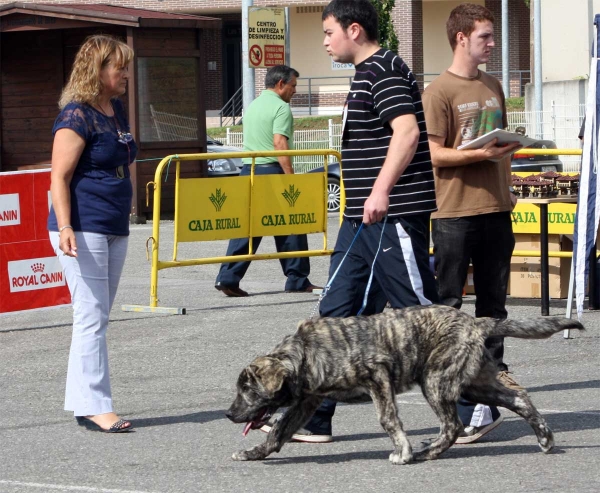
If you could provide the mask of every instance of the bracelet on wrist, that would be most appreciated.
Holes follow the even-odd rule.
[[[70,225],[65,225],[61,227],[58,230],[58,231],[60,234],[63,230],[68,229],[74,230],[72,229],[74,228]]]

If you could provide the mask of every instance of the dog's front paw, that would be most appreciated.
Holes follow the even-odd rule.
[[[267,456],[262,449],[258,447],[253,448],[248,450],[243,450],[232,454],[232,459],[236,461],[243,461],[262,460]]]
[[[248,456],[247,451],[243,450],[242,451],[236,452],[232,454],[232,459],[236,461],[245,461],[250,460]]]
[[[395,452],[392,452],[389,457],[389,459],[392,464],[399,465],[403,465],[412,462],[412,454],[399,454]]]

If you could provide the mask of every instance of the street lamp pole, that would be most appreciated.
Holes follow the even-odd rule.
[[[253,100],[255,96],[255,69],[249,66],[249,45],[248,20],[249,9],[253,4],[253,0],[242,0],[242,66],[243,88],[243,108],[244,112]]]

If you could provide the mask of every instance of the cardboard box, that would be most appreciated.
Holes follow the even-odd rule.
[[[523,298],[541,298],[541,259],[538,257],[513,257],[511,263],[510,283],[511,287],[510,293],[511,297]],[[569,277],[571,261],[571,258],[549,258],[549,293],[550,299],[566,298],[568,294]]]
[[[514,250],[538,251],[539,252],[541,248],[540,235],[538,234],[532,234],[520,233],[515,235],[515,246]],[[565,240],[564,235],[552,234],[548,234],[548,250],[551,251],[572,251],[572,242],[569,250],[565,243],[565,249],[561,248],[562,244]]]
[[[511,271],[508,285],[507,294],[513,297],[524,298],[541,298],[541,259],[537,257],[521,257],[513,256],[511,262]],[[568,288],[571,258],[556,258],[549,257],[549,293],[551,299],[566,298],[568,294]],[[540,252],[541,246],[539,234],[519,233],[515,235],[515,251],[525,251]],[[572,251],[573,244],[572,239],[565,235],[548,234],[548,251]],[[475,294],[472,265],[470,264],[464,288],[465,295],[471,295]]]
[[[470,295],[476,294],[475,293],[474,285],[473,270],[473,266],[469,265],[467,276],[464,288],[464,293]]]
[[[541,259],[537,257],[521,257],[513,256],[511,263],[511,269],[510,280],[512,297],[529,298],[541,298]],[[549,294],[551,299],[567,298],[568,292],[571,258],[565,258],[549,257]],[[515,234],[515,251],[540,251],[541,246],[539,234]],[[572,251],[573,244],[570,238],[565,235],[552,234],[548,235],[548,251]]]

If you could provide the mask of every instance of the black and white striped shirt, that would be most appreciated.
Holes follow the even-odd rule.
[[[389,122],[400,115],[415,114],[420,132],[419,143],[414,157],[390,193],[389,217],[394,217],[435,211],[436,207],[433,174],[421,97],[415,77],[401,58],[391,51],[381,49],[356,67],[356,73],[346,101],[347,109],[342,139],[342,162],[343,178],[346,195],[346,208],[343,216],[350,218],[362,218],[364,202],[369,196],[386,157],[392,134]]]

